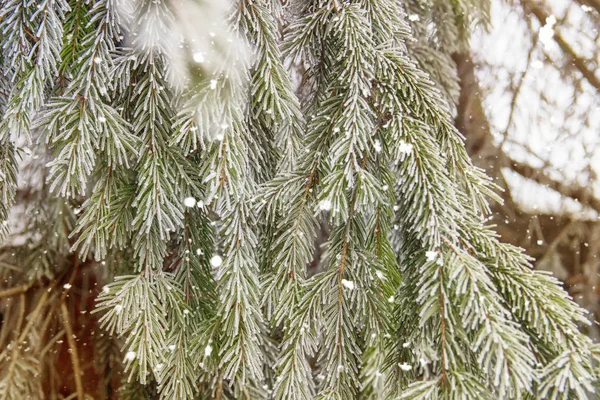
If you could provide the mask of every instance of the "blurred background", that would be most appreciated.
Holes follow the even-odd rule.
[[[456,124],[465,136],[469,153],[475,164],[485,169],[503,189],[504,205],[495,205],[492,222],[503,240],[522,247],[535,261],[536,268],[551,270],[562,280],[575,300],[591,312],[590,318],[595,322],[599,319],[600,196],[598,174],[600,170],[600,70],[600,0],[516,0],[518,1],[492,1],[491,24],[487,30],[480,30],[472,39],[471,50],[453,54],[460,80],[460,95],[457,107]],[[594,323],[588,333],[596,339],[600,333],[598,323]]]

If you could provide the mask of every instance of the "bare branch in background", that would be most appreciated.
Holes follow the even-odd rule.
[[[588,66],[588,61],[579,56],[568,42],[562,36],[559,29],[555,28],[553,38],[562,50],[570,59],[573,64],[593,87],[600,92],[600,80]],[[542,2],[535,2],[532,0],[521,0],[524,10],[532,13],[543,26],[551,14],[547,11],[545,9]]]

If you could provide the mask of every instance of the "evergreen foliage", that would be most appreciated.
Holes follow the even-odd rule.
[[[94,265],[107,282],[98,297],[96,311],[104,333],[96,339],[104,369],[114,358],[123,370],[119,397],[178,399],[206,398],[345,399],[590,399],[597,379],[598,348],[577,329],[589,320],[551,275],[532,270],[529,259],[517,248],[500,242],[485,222],[496,189],[483,172],[472,165],[452,120],[457,94],[457,81],[450,54],[465,45],[475,22],[485,22],[488,5],[470,1],[326,0],[298,1],[238,0],[229,8],[217,1],[109,0],[1,0],[0,9],[1,60],[0,195],[1,278],[12,286],[50,285],[31,310],[16,302],[5,303],[6,325],[0,343],[7,344],[0,354],[0,399],[36,397],[41,389],[31,377],[43,370],[46,333],[42,315],[54,312],[50,301],[55,298],[68,328],[65,299],[73,278],[68,265]],[[24,227],[9,232],[9,211],[23,206]],[[206,28],[192,29],[194,16],[213,16]],[[25,182],[17,186],[18,165],[24,175]],[[31,197],[16,193],[26,187]]]

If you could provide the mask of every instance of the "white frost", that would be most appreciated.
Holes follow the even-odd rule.
[[[318,205],[321,210],[325,211],[329,211],[332,207],[332,202],[328,199],[323,199],[325,200],[321,200]]]

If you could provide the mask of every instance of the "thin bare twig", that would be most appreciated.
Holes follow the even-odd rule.
[[[6,290],[0,291],[0,299],[14,296],[25,293],[26,292],[32,287],[29,283],[24,285],[18,286],[7,289]]]
[[[69,320],[69,313],[64,299],[61,299],[61,314],[68,344],[70,353],[76,387],[77,397],[78,400],[84,400],[85,396],[81,377],[82,375],[78,355],[76,343],[75,344],[73,330]]]
[[[555,41],[564,53],[566,53],[571,59],[573,64],[580,72],[589,83],[599,91],[600,91],[600,79],[596,77],[595,72],[588,68],[586,60],[579,56],[566,40],[562,36],[559,29],[555,28],[553,37]],[[535,2],[531,0],[521,0],[521,3],[526,11],[530,11],[542,25],[545,24],[546,20],[549,16],[549,14],[546,10],[539,2]]]

